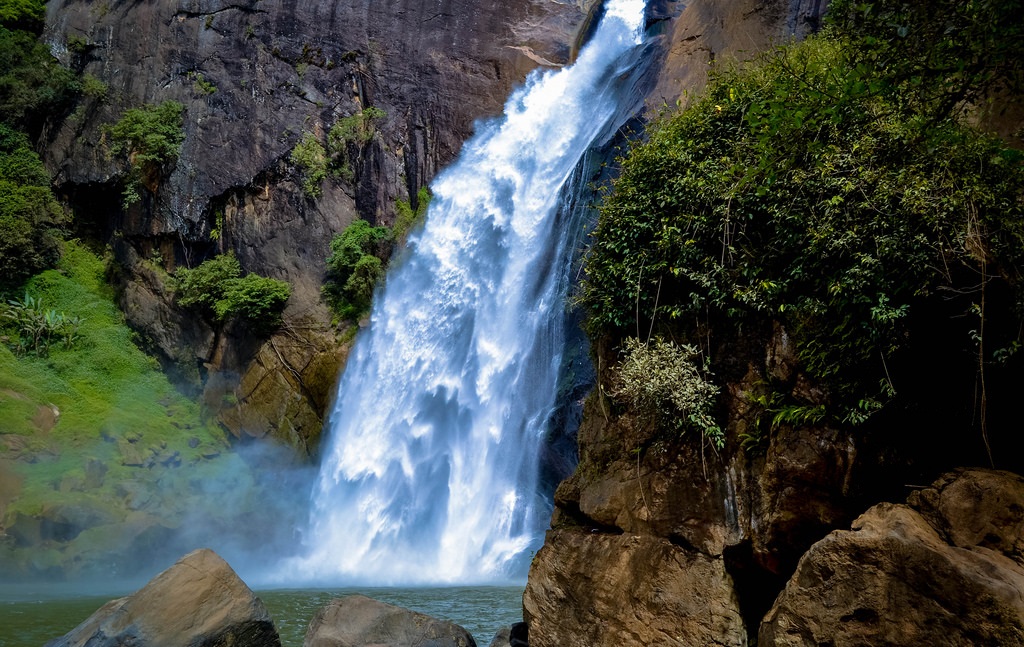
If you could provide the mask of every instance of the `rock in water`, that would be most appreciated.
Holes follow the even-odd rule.
[[[126,645],[137,647],[219,647],[232,644],[241,647],[280,647],[280,640],[267,609],[224,560],[211,550],[201,549],[188,554],[172,566],[155,577],[141,589],[130,596],[109,602],[68,634],[48,643],[46,647],[120,647]]]
[[[524,621],[503,627],[497,631],[490,644],[489,647],[528,647],[528,625]]]
[[[304,647],[414,647],[476,647],[475,640],[466,630],[455,624],[358,595],[333,600],[317,612],[311,622],[303,643]]]
[[[1014,474],[981,470],[966,470],[942,477],[934,485],[912,495],[907,506],[885,503],[874,506],[854,522],[851,531],[835,531],[811,547],[760,627],[759,646],[863,645],[1024,645],[1024,479]]]

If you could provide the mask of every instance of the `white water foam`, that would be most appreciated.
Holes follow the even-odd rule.
[[[426,221],[376,296],[369,328],[358,337],[340,382],[336,405],[329,418],[321,470],[314,492],[310,524],[305,537],[305,554],[282,565],[276,580],[391,585],[486,582],[522,577],[550,515],[550,504],[538,496],[538,453],[555,400],[561,362],[567,260],[574,238],[554,229],[564,185],[590,146],[622,125],[623,84],[643,40],[644,0],[608,0],[600,26],[573,66],[534,75],[508,99],[503,117],[480,127],[454,164],[436,179]]]

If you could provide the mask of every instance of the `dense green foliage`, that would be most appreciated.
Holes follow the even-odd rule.
[[[0,26],[0,121],[36,134],[47,116],[60,112],[69,106],[78,93],[78,82],[73,72],[61,66],[51,55],[45,44],[39,41],[35,33],[17,29],[11,30]]]
[[[891,102],[932,118],[943,119],[951,113],[979,103],[1003,90],[1018,95],[1024,90],[1024,22],[1016,18],[1024,13],[1024,3],[1020,0],[974,0],[963,2],[924,0],[875,1],[855,0],[838,0],[830,4],[828,18],[834,34],[850,43],[847,49],[853,65],[869,73]]]
[[[327,260],[327,280],[323,289],[324,296],[334,312],[344,319],[356,319],[369,309],[375,287],[383,274],[382,248],[393,239],[389,228],[372,226],[364,220],[356,220],[341,233],[333,238],[330,244],[332,253]]]
[[[108,129],[111,144],[110,149],[112,154],[123,154],[128,158],[129,170],[123,197],[125,207],[137,202],[141,197],[139,192],[143,186],[154,184],[161,174],[164,167],[176,160],[184,140],[183,119],[184,106],[178,102],[169,100],[157,105],[148,105],[138,108],[126,110],[122,117]]]
[[[954,117],[960,99],[980,96],[972,90],[984,73],[971,72],[972,82],[940,92],[925,87],[936,56],[943,61],[960,56],[956,37],[937,38],[935,25],[906,24],[890,36],[865,33],[856,21],[841,24],[825,35],[773,52],[751,65],[718,68],[704,96],[684,111],[651,125],[647,141],[634,147],[622,164],[622,173],[602,208],[583,298],[589,308],[591,333],[619,338],[655,327],[673,337],[696,338],[695,321],[703,335],[733,336],[778,322],[792,335],[804,371],[826,390],[830,420],[859,423],[893,395],[886,365],[906,347],[914,311],[948,291],[973,294],[972,306],[984,315],[984,286],[994,276],[1020,289],[1024,260],[1024,178],[1021,153],[964,126]],[[874,5],[839,2],[836,9],[871,19]],[[920,52],[906,50],[902,29],[920,35]],[[985,347],[1009,352],[1016,340],[1004,339]],[[922,5],[917,18],[946,10]],[[998,26],[997,16],[988,16],[991,30]],[[967,3],[973,12],[981,3]]]
[[[312,198],[318,198],[322,193],[321,184],[327,176],[327,155],[325,149],[313,133],[306,132],[291,152],[290,158],[291,162],[300,169],[302,177],[302,187],[305,194]]]
[[[407,236],[414,226],[423,220],[428,210],[432,195],[428,187],[420,187],[417,193],[415,209],[410,202],[400,200],[396,202],[396,220],[392,228],[393,238],[399,244],[406,240]]]
[[[31,148],[26,136],[0,123],[0,294],[15,288],[31,275],[53,265],[60,256],[61,227],[65,220],[63,211],[53,196],[48,175],[39,157]]]
[[[28,30],[36,30],[42,27],[45,16],[44,2],[40,0],[0,0],[0,26]]]
[[[260,332],[269,332],[281,324],[281,314],[290,295],[290,287],[287,282],[251,274],[243,275],[239,262],[233,254],[222,254],[206,261],[193,269],[181,268],[174,274],[178,285],[177,299],[180,306],[197,308],[214,321],[222,323],[234,316],[245,318],[254,329]]]

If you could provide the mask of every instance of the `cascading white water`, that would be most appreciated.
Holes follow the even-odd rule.
[[[509,98],[503,117],[483,126],[465,146],[458,161],[436,179],[426,221],[376,297],[369,328],[360,335],[349,358],[330,419],[303,556],[288,563],[289,579],[366,584],[475,583],[518,577],[546,522],[551,507],[537,496],[537,456],[555,400],[561,362],[567,260],[572,256],[572,236],[554,230],[563,187],[589,147],[621,126],[626,81],[641,42],[645,0],[608,0],[600,26],[573,66],[533,76]]]

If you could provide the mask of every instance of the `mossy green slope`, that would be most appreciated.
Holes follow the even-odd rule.
[[[25,285],[27,293],[41,300],[45,308],[84,318],[79,339],[70,349],[55,343],[44,356],[16,356],[7,345],[0,347],[0,459],[21,484],[0,516],[5,535],[0,547],[0,562],[7,562],[5,574],[66,575],[93,568],[95,560],[116,560],[112,547],[127,550],[141,533],[164,534],[202,506],[200,496],[214,480],[220,487],[247,489],[252,476],[236,455],[226,452],[228,441],[219,427],[203,418],[199,405],[180,394],[161,371],[158,363],[137,347],[105,280],[105,261],[77,242],[69,242],[58,268],[36,275]],[[12,342],[16,330],[3,330]]]

